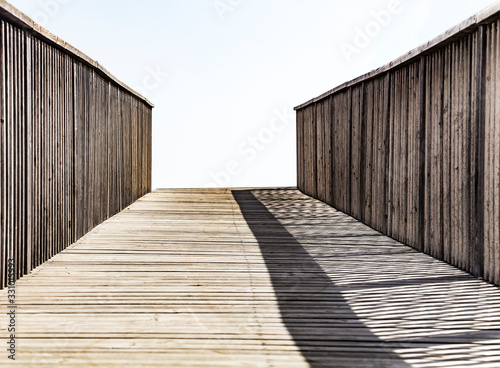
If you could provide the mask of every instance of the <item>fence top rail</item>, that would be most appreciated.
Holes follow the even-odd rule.
[[[500,0],[479,12],[457,25],[447,30],[446,32],[406,53],[398,58],[372,71],[350,81],[344,83],[306,102],[295,107],[296,111],[304,108],[334,94],[355,85],[374,78],[389,71],[410,63],[416,60],[421,56],[432,52],[437,49],[446,45],[460,38],[464,35],[472,33],[482,25],[491,23],[500,18]]]
[[[91,67],[109,80],[143,101],[152,108],[155,105],[146,98],[118,79],[96,61],[91,58],[79,50],[58,37],[37,23],[25,14],[4,0],[0,0],[0,19],[3,19],[12,24],[28,31],[35,36],[52,45],[60,49]]]

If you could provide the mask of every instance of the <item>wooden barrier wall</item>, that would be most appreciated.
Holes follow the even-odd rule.
[[[424,47],[379,70],[337,88],[296,108],[298,145],[298,186],[301,191],[325,202],[399,241],[500,285],[500,25],[498,8],[493,13],[490,8],[487,18],[476,16],[457,31],[428,47]]]
[[[15,278],[19,278],[77,240],[94,227],[123,209],[151,190],[151,105],[141,97],[135,95],[98,69],[37,33],[12,22],[0,20],[0,210],[0,287],[6,287],[8,259],[14,259]]]

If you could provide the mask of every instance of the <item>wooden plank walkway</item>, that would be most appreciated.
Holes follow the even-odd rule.
[[[186,190],[156,190],[96,228],[79,241],[16,283],[16,363],[9,361],[5,349],[0,357],[0,366],[45,367],[453,367],[500,367],[500,290],[440,261],[414,251],[354,220],[350,217],[293,189],[226,190]],[[1,321],[2,340],[7,340],[7,315],[2,313]],[[7,304],[7,292],[0,291],[1,304]]]

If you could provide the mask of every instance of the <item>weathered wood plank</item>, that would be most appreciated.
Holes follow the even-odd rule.
[[[7,194],[8,182],[7,175],[8,159],[7,154],[8,136],[8,132],[6,124],[5,99],[5,65],[4,54],[5,46],[4,42],[5,28],[5,23],[0,19],[0,106],[0,226],[0,241],[2,245],[0,248],[0,285],[6,285],[7,251],[8,238],[7,229],[7,217],[8,211]]]
[[[400,124],[400,152],[398,156],[399,168],[399,212],[397,217],[399,221],[398,236],[404,243],[408,244],[408,228],[407,224],[408,220],[408,213],[407,209],[408,197],[408,130],[408,125],[410,124],[408,110],[410,89],[409,82],[409,68],[406,67],[400,70],[401,80],[401,106],[399,122]]]
[[[443,195],[442,211],[443,215],[443,244],[442,249],[444,261],[451,262],[452,242],[452,233],[457,229],[452,227],[452,216],[456,215],[451,211],[452,200],[451,196],[454,191],[452,187],[457,182],[452,179],[452,148],[453,146],[451,138],[452,132],[452,121],[451,112],[453,108],[452,91],[457,88],[452,88],[452,81],[454,76],[451,71],[455,61],[452,57],[452,46],[447,46],[444,52],[443,85],[442,127],[443,177],[442,189]]]
[[[398,367],[448,365],[468,366],[476,362],[498,360],[500,299],[498,288],[388,238],[336,210],[293,189],[202,190],[159,190],[149,194],[91,232],[17,283],[19,333],[18,365],[63,365],[68,367],[101,366],[207,366],[243,366],[308,367],[312,365],[358,367],[377,365]],[[9,363],[0,359],[0,367]]]
[[[323,115],[323,105],[324,101],[321,101],[313,106],[315,115],[316,135],[314,138],[317,148],[316,158],[317,176],[317,198],[322,201],[326,203],[326,193],[327,189],[326,176],[326,160],[325,147],[327,147],[326,136],[326,131],[325,127],[326,123],[326,116]]]
[[[485,149],[484,143],[485,115],[485,83],[486,45],[485,26],[481,26],[475,35],[475,66],[474,70],[475,74],[475,89],[472,93],[472,98],[475,98],[473,110],[475,122],[473,129],[473,135],[472,150],[475,156],[475,160],[471,172],[474,176],[474,191],[471,197],[471,208],[474,208],[474,216],[472,220],[472,228],[474,229],[473,240],[474,252],[473,257],[473,274],[477,277],[484,274],[484,170],[485,163],[484,161]]]
[[[7,284],[7,259],[14,259],[17,279],[65,248],[92,228],[145,194],[151,189],[151,106],[139,96],[130,94],[129,90],[94,66],[80,59],[63,47],[58,47],[38,33],[26,28],[20,28],[15,17],[9,17],[0,5],[1,38],[0,67],[1,114],[0,125],[0,289]],[[122,98],[120,92],[127,95],[128,106],[123,110],[117,100]],[[122,154],[122,145],[125,141],[131,144],[123,160],[117,155]],[[127,198],[122,198],[118,186],[126,183]],[[128,109],[128,114],[121,111]]]
[[[373,172],[372,168],[373,162],[373,130],[374,120],[373,116],[374,106],[374,85],[373,81],[365,83],[364,112],[364,119],[363,123],[364,127],[363,142],[362,148],[364,163],[362,167],[363,173],[364,173],[362,187],[363,185],[362,202],[362,220],[368,223],[371,223],[372,213],[372,176]]]
[[[500,145],[500,132],[498,116],[500,109],[500,26],[498,6],[478,15],[482,21],[472,18],[459,33],[447,35],[415,52],[373,72],[342,85],[296,108],[297,112],[313,108],[324,99],[330,99],[335,107],[330,113],[334,124],[332,159],[334,168],[332,186],[334,190],[333,206],[354,216],[369,225],[397,239],[495,283],[500,284],[500,157],[497,150]],[[351,93],[350,103],[342,103],[345,93]],[[323,194],[322,180],[314,190]],[[319,127],[328,117],[321,116],[317,122]],[[323,147],[324,142],[318,138],[317,145]],[[350,124],[346,129],[342,122],[347,120]],[[307,158],[303,165],[311,165]],[[307,194],[315,195],[311,191],[303,190]],[[347,171],[348,181],[342,175]],[[490,18],[481,18],[488,13]]]
[[[500,281],[500,224],[500,158],[497,151],[500,144],[500,104],[498,100],[500,99],[500,65],[499,61],[500,53],[500,24],[498,22],[491,26],[491,36],[489,48],[491,57],[489,66],[491,82],[488,93],[491,97],[487,103],[489,106],[489,116],[487,117],[489,125],[489,142],[486,146],[489,152],[489,167],[486,171],[490,177],[489,182],[490,193],[485,195],[489,197],[487,201],[489,209],[489,242],[487,243],[488,253],[485,253],[488,264],[488,273],[491,279],[497,282]]]
[[[407,216],[407,240],[408,244],[417,249],[419,245],[420,230],[419,225],[419,215],[420,169],[419,165],[420,155],[420,132],[421,128],[420,117],[420,67],[419,63],[414,63],[409,66],[408,129],[408,169],[407,173],[408,177]]]
[[[350,171],[351,177],[350,181],[351,185],[350,191],[351,213],[356,219],[361,219],[361,202],[362,194],[361,196],[362,187],[361,183],[362,177],[362,149],[363,133],[362,129],[363,125],[362,121],[363,117],[362,109],[363,109],[363,86],[352,87],[350,91],[352,97],[351,130],[351,145],[352,143],[350,162],[351,167]],[[335,187],[335,181],[331,184]]]

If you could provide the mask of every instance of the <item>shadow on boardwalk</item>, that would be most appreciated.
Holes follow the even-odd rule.
[[[331,279],[304,247],[254,195],[251,190],[234,190],[232,193],[240,208],[245,220],[259,243],[261,251],[270,275],[284,324],[304,357],[312,367],[410,367],[392,350],[400,344],[383,341],[373,334],[370,329],[361,322]]]

